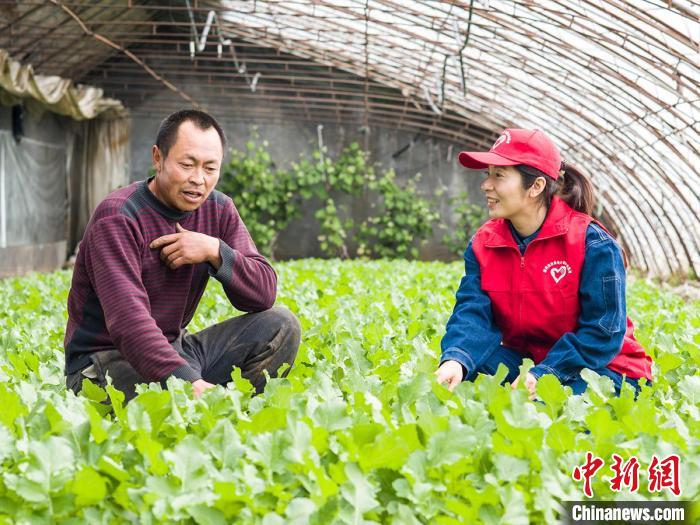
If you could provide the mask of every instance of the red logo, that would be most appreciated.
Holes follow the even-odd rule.
[[[576,466],[573,471],[572,476],[575,481],[579,481],[584,480],[584,494],[591,499],[593,496],[593,492],[591,486],[591,479],[604,464],[604,460],[601,458],[595,457],[590,451],[586,453],[586,462],[581,466]]]
[[[676,496],[680,496],[681,492],[680,481],[680,459],[678,455],[673,454],[661,460],[654,454],[647,471],[649,480],[648,485],[649,492],[660,492],[665,489],[669,490]],[[631,492],[637,492],[639,488],[639,479],[640,463],[635,455],[625,462],[622,457],[617,454],[612,454],[613,462],[610,467],[614,475],[609,480],[610,489],[618,493],[625,487]],[[592,452],[588,451],[583,465],[577,466],[573,469],[572,476],[573,480],[584,482],[583,492],[587,498],[593,498],[592,480],[605,463],[602,458],[594,456]]]
[[[660,461],[655,454],[653,455],[651,464],[648,469],[649,477],[649,483],[648,488],[650,492],[658,492],[667,487],[676,497],[681,494],[679,478],[680,474],[680,459],[678,455],[673,454]]]
[[[630,492],[636,492],[639,487],[639,463],[635,455],[623,464],[622,458],[616,454],[612,455],[614,462],[611,468],[616,475],[610,479],[610,486],[612,491],[620,492],[622,486],[627,486]]]

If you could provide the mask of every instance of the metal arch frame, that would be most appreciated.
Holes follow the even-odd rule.
[[[556,0],[537,2],[507,2],[492,0],[487,8],[470,1],[443,2],[379,0],[336,3],[332,0],[255,0],[246,23],[236,19],[226,24],[226,31],[253,46],[275,49],[280,60],[267,62],[276,86],[258,86],[260,100],[277,100],[279,107],[304,120],[339,118],[362,106],[368,123],[389,123],[393,112],[396,124],[477,147],[489,147],[489,133],[511,125],[542,127],[558,142],[569,159],[583,161],[601,187],[600,198],[630,249],[633,260],[653,274],[664,275],[691,270],[700,275],[700,66],[687,58],[700,47],[695,35],[676,23],[699,24],[700,14],[692,11],[689,3],[675,0],[617,0],[581,3]],[[189,25],[154,17],[163,14],[182,20],[188,11],[173,5],[136,5],[133,0],[55,1],[64,8],[102,7],[108,19],[86,15],[85,35],[100,29],[122,54],[135,50],[137,59],[151,45],[167,45],[183,50],[176,31]],[[91,67],[89,46],[80,45],[87,39],[78,37],[78,54],[85,59],[80,78],[98,84],[102,72],[104,85],[143,78],[148,62],[133,61],[143,67]],[[193,0],[192,8],[200,20],[212,8],[224,21],[227,10],[225,0]],[[312,75],[281,54],[328,67],[328,74],[311,82],[302,79]],[[365,21],[363,8],[370,8],[364,47],[360,41],[341,47],[344,38]],[[18,0],[27,23],[39,19],[46,2]],[[164,85],[187,61],[159,65],[151,76]],[[220,70],[207,73],[212,89],[223,89],[217,82],[238,86],[236,76],[227,76],[224,62]],[[460,49],[451,24],[471,24],[470,43]],[[127,28],[119,12],[137,9],[144,21]],[[38,40],[52,41],[51,31],[38,27],[30,33]],[[424,88],[443,99],[437,115],[432,101],[421,94]],[[134,82],[134,97],[147,96],[151,82],[140,87]],[[450,56],[465,64],[461,73],[446,66]],[[608,188],[595,171],[604,167],[609,171]],[[365,80],[340,85],[347,72]],[[284,23],[296,26],[295,38],[287,38]],[[498,42],[511,46],[499,55],[492,50]],[[318,17],[302,7],[311,5],[322,7]],[[152,36],[142,35],[140,27],[151,27]],[[502,84],[508,85],[511,93],[498,92]],[[515,74],[516,68],[537,78]],[[0,47],[13,48],[0,37]],[[389,95],[378,86],[394,89]],[[161,32],[170,23],[171,34]],[[567,44],[566,34],[577,38]]]

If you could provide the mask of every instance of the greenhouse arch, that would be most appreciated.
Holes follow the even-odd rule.
[[[87,3],[50,1],[46,2],[19,1],[0,9],[5,18],[0,47],[41,74],[52,75],[104,88],[105,94],[156,116],[184,105],[202,106],[219,115],[259,121],[279,118],[317,123],[353,123],[367,131],[387,128],[406,129],[455,144],[450,153],[455,156],[458,148],[487,148],[505,127],[537,127],[549,133],[562,149],[565,159],[584,168],[591,176],[599,197],[595,214],[619,235],[634,268],[659,277],[700,273],[700,74],[698,64],[700,29],[698,4],[690,1],[566,1],[524,2],[477,0],[459,2],[372,0],[317,0],[306,2],[222,0],[143,3],[104,1]]]

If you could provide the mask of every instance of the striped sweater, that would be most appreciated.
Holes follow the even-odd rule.
[[[273,306],[276,295],[277,277],[272,267],[258,252],[231,199],[215,189],[199,208],[190,212],[177,211],[160,202],[149,189],[147,180],[133,183],[112,193],[98,205],[85,231],[75,265],[68,301],[68,320],[64,343],[66,362],[65,373],[71,374],[89,365],[91,352],[116,348],[146,381],[162,380],[172,375],[192,382],[202,376],[178,354],[173,346],[183,329],[191,320],[211,275],[219,281],[232,305],[237,309],[248,312],[265,310]],[[160,260],[160,249],[150,249],[149,244],[158,237],[176,232],[177,221],[183,228],[220,239],[221,267],[217,270],[207,263],[188,265],[172,270]]]

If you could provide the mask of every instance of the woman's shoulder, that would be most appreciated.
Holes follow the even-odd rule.
[[[605,227],[593,220],[589,225],[586,234],[585,255],[587,259],[591,258],[595,260],[611,260],[619,261],[623,269],[627,266],[627,257],[625,251],[615,238],[609,233]]]
[[[601,225],[595,221],[591,221],[588,226],[586,232],[586,243],[587,247],[593,245],[607,242],[611,242],[617,244],[617,242],[613,236]]]

